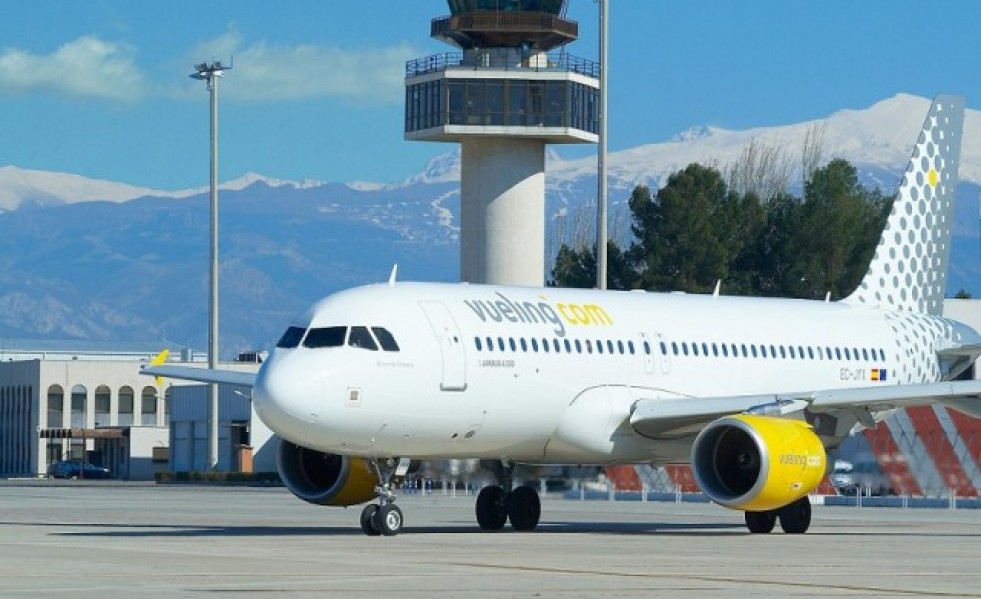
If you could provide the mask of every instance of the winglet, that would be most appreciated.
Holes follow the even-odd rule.
[[[395,286],[397,274],[398,267],[397,263],[394,264],[387,284],[391,287]]]
[[[714,298],[718,298],[720,294],[721,284],[721,280],[720,278],[717,282],[713,292],[713,296]]]
[[[169,357],[169,349],[164,349],[155,357],[150,361],[150,366],[157,366],[161,365],[165,363]],[[163,382],[163,378],[158,376],[154,378],[157,386],[161,386]]]

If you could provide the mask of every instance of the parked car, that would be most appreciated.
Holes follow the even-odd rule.
[[[843,460],[835,460],[834,469],[831,475],[831,481],[839,495],[854,496],[860,493],[875,496],[895,495],[887,476],[882,472],[877,463],[871,462],[863,462],[856,464]]]
[[[65,460],[54,463],[47,469],[47,477],[52,478],[75,479],[79,478],[92,479],[103,479],[110,478],[110,472],[108,468],[103,467],[71,460]]]

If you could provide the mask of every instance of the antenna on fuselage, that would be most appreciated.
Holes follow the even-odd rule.
[[[397,263],[395,263],[392,270],[388,282],[389,287],[394,287],[396,282],[397,272],[398,268]]]
[[[718,279],[713,294],[713,298],[718,298],[720,294],[721,283],[721,279]]]

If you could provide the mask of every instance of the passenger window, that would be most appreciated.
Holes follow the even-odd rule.
[[[777,358],[777,354],[776,347],[772,344],[769,346],[770,350],[770,354],[771,358]]]
[[[311,329],[304,340],[303,346],[309,348],[316,348],[339,347],[344,345],[347,327],[327,327],[321,328]]]
[[[719,353],[718,351],[718,347],[716,343],[712,343],[712,353],[714,357],[718,357]]]
[[[707,357],[709,353],[708,348],[708,346],[704,341],[701,345],[702,351],[702,355]]]
[[[697,343],[692,343],[692,352],[694,356],[698,356],[699,354],[699,348]]]
[[[748,357],[748,353],[746,344],[742,344],[741,346],[742,354],[743,358]]]
[[[523,352],[527,352],[527,343],[524,337],[519,339],[521,349]]]
[[[509,345],[512,352],[516,352],[517,350],[517,346],[515,341],[513,337],[509,337]]]
[[[677,342],[672,342],[671,345],[673,353],[676,357],[679,353]]]
[[[615,352],[614,347],[612,340],[607,340],[607,346],[608,352],[609,354],[613,354]]]
[[[398,352],[400,349],[392,334],[387,329],[380,327],[372,327],[371,329],[383,350],[389,352]]]
[[[285,332],[277,343],[275,347],[288,349],[291,348],[296,348],[300,343],[305,332],[304,328],[290,326]]]
[[[617,342],[618,348],[618,350],[621,355],[625,353],[624,346],[624,345],[621,339]],[[663,342],[662,345],[663,347]]]
[[[796,358],[796,354],[795,349],[793,346],[788,346],[789,356],[792,360]]]
[[[688,351],[688,347],[687,342],[682,342],[681,347],[682,347],[682,351],[685,356],[687,356],[689,352]]]
[[[477,351],[482,351],[482,345],[481,340],[479,337],[475,337],[474,341]]]
[[[724,342],[721,346],[723,356],[728,358],[729,354],[728,347]]]
[[[762,358],[767,358],[767,351],[766,346],[761,344],[760,347],[760,353]]]
[[[863,360],[868,361],[869,359],[868,357],[868,353],[866,348],[862,348],[861,353],[862,351],[862,356]]]
[[[533,351],[537,353],[539,351],[537,339],[533,338],[531,340],[531,344]]]
[[[351,327],[351,331],[348,340],[348,345],[355,348],[366,349],[372,351],[378,351],[378,347],[367,328],[363,326]]]
[[[665,342],[661,341],[659,345],[660,345],[661,354],[663,355],[667,355],[667,347]]]
[[[830,360],[832,359],[832,351],[830,347],[826,346],[825,349],[825,354],[827,359]]]
[[[503,352],[504,350],[505,352],[505,345],[504,341],[502,337],[498,337],[498,343],[499,351]]]
[[[834,352],[836,359],[840,361],[842,359],[841,350],[839,347],[835,347],[837,348],[834,348]]]
[[[493,341],[491,337],[487,337],[486,340],[487,350],[491,353],[494,349],[494,345]]]
[[[561,353],[560,344],[559,340],[556,338],[557,339],[553,339],[553,348],[555,353]]]
[[[814,359],[814,355],[812,347],[808,346],[807,348],[808,358],[812,360]]]
[[[576,341],[575,339],[575,344],[576,352],[578,353],[582,353],[582,346],[581,341],[577,339]]]
[[[596,347],[597,353],[602,354],[603,352],[603,344],[601,340],[597,340],[596,343]]]
[[[757,356],[757,347],[754,343],[750,346],[752,358],[756,358]]]
[[[586,348],[587,352],[591,354],[593,350],[592,346],[592,342],[590,340],[586,340],[585,343]]]
[[[850,348],[845,347],[844,350],[845,359],[850,361],[851,359],[851,353],[849,349]]]
[[[634,345],[632,341],[628,341],[627,344],[629,352],[632,356],[635,352],[635,350]]]
[[[571,344],[570,340],[566,339],[565,338],[564,343],[565,351],[568,353],[572,353]]]

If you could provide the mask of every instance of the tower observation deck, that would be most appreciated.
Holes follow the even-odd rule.
[[[544,239],[545,147],[546,143],[595,143],[598,139],[599,64],[568,55],[561,49],[578,36],[578,24],[565,18],[567,0],[448,0],[451,15],[432,19],[430,36],[456,47],[457,51],[410,60],[406,65],[405,137],[409,140],[461,142],[461,279],[466,282],[543,286]]]

